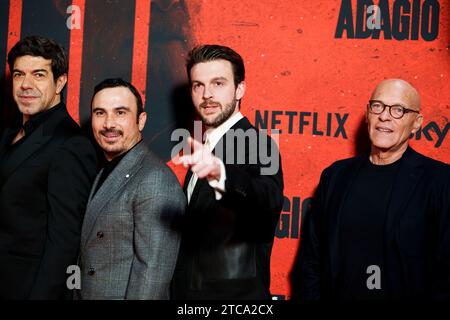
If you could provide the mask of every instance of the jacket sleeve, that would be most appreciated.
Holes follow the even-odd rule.
[[[304,218],[304,222],[301,228],[300,246],[298,256],[297,271],[299,275],[297,279],[298,283],[298,299],[304,301],[319,300],[321,297],[321,286],[320,263],[321,257],[320,253],[321,249],[321,234],[324,212],[324,204],[328,173],[329,167],[322,172],[318,187],[315,193],[311,210],[308,215]]]
[[[67,293],[66,281],[67,277],[66,271],[68,266],[76,264],[80,241],[81,227],[92,182],[95,177],[97,165],[97,159],[95,150],[87,138],[80,136],[68,139],[61,147],[56,157],[50,164],[47,184],[48,192],[47,199],[49,206],[46,241],[42,259],[30,295],[30,299],[56,299],[65,298]]]
[[[184,194],[177,180],[170,170],[164,166],[151,176],[143,179],[138,193],[138,197],[133,204],[134,228],[134,254],[125,299],[169,299],[169,290],[178,254],[180,242],[180,235],[174,226],[176,220],[185,212],[186,200]]]
[[[437,205],[436,214],[437,218],[435,234],[437,236],[436,261],[437,268],[433,274],[434,300],[449,301],[450,299],[450,170],[450,166],[446,165],[442,172],[439,180],[443,181],[439,188],[433,193],[436,198]]]

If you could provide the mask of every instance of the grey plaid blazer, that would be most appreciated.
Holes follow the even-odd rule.
[[[90,194],[82,229],[79,263],[81,270],[81,289],[74,296],[79,299],[168,299],[170,285],[179,249],[180,235],[173,227],[174,223],[184,213],[186,202],[184,194],[175,176],[169,168],[152,154],[142,141],[129,151],[107,178],[94,196],[94,194],[101,172],[97,176]]]

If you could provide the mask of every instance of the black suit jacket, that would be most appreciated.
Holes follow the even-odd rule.
[[[409,148],[402,156],[399,170],[395,179],[383,234],[384,266],[382,273],[386,278],[387,292],[390,299],[450,299],[450,166],[424,156]],[[354,180],[363,164],[367,160],[367,156],[359,156],[354,158],[338,161],[323,171],[315,197],[312,211],[306,218],[302,228],[300,248],[298,260],[299,273],[299,298],[306,300],[327,299],[336,299],[336,287],[341,265],[340,258],[343,254],[339,249],[340,217],[346,198]]]
[[[14,163],[0,181],[0,299],[55,299],[64,298],[67,293],[66,282],[66,268],[70,265],[75,265],[79,248],[82,222],[89,193],[97,168],[96,154],[93,146],[87,138],[82,135],[79,127],[68,114],[66,108],[62,106],[32,132],[17,149],[18,153]],[[0,152],[13,140],[14,131],[6,130],[3,134],[0,147]]]
[[[283,182],[280,156],[275,143],[269,138],[264,141],[258,137],[256,129],[251,125],[247,118],[243,118],[230,129],[240,129],[256,136],[258,141],[250,146],[248,141],[238,151],[236,140],[234,144],[229,144],[223,136],[214,149],[215,155],[221,157],[225,165],[226,177],[225,186],[226,190],[221,200],[216,201],[214,190],[204,178],[198,180],[193,191],[183,226],[183,236],[173,282],[173,299],[270,299],[270,258],[275,229],[279,219],[283,201]],[[268,166],[267,161],[258,155],[257,147],[259,143],[266,148],[274,147],[273,152],[279,164],[273,175],[261,175],[261,169]],[[185,179],[185,191],[192,174],[190,170]],[[223,142],[223,149],[219,147]]]

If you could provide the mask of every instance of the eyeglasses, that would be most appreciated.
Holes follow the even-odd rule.
[[[414,110],[406,108],[400,105],[387,105],[380,101],[376,100],[370,100],[368,105],[369,111],[375,114],[382,114],[387,106],[388,108],[389,106],[389,112],[390,114],[393,118],[398,119],[403,118],[404,114],[412,112],[417,113],[419,113],[419,111]]]

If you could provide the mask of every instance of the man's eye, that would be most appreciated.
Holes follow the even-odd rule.
[[[221,86],[225,83],[218,81],[214,83],[216,84],[214,85],[219,86]]]
[[[45,76],[45,74],[41,73],[36,73],[35,76],[37,78],[44,78]]]
[[[382,109],[383,107],[381,104],[377,103],[373,103],[372,106],[373,109],[378,110]]]
[[[13,76],[13,78],[17,78],[16,79],[21,77],[24,75],[20,73],[14,73]]]
[[[95,111],[94,114],[96,116],[102,116],[104,113],[105,112],[99,111]]]
[[[402,113],[403,111],[403,107],[401,106],[392,106],[392,110],[397,113]]]
[[[124,115],[127,113],[125,111],[121,110],[117,111],[117,114],[120,115]]]

